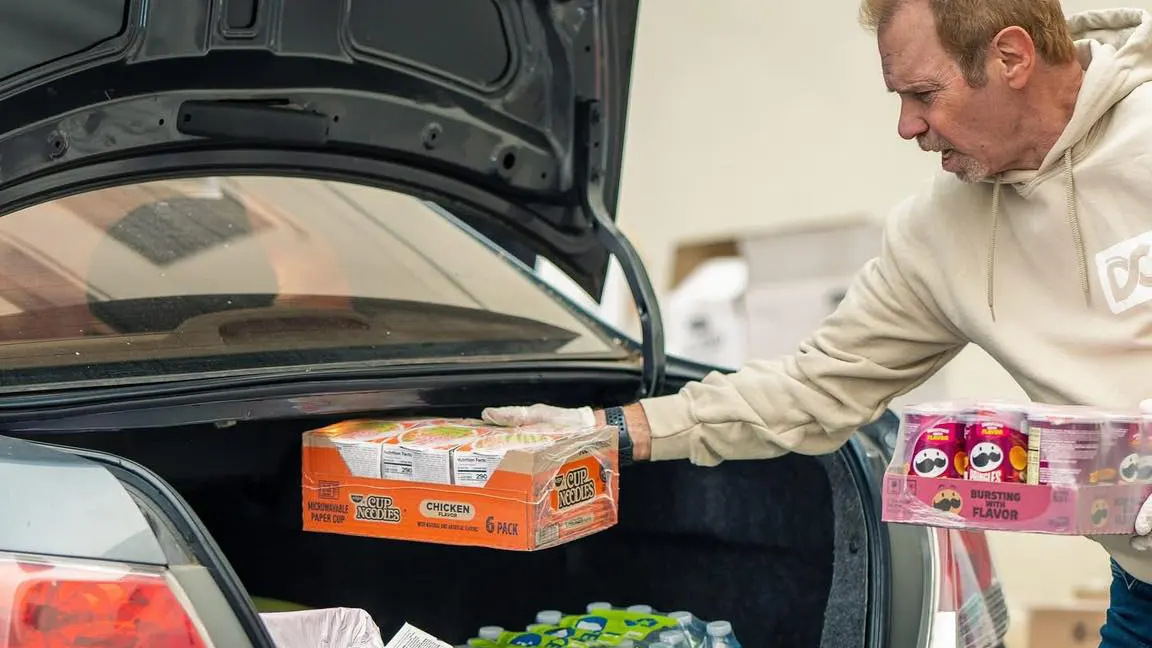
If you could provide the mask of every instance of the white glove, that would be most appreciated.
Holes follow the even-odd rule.
[[[586,407],[572,409],[556,407],[544,404],[536,404],[529,406],[510,406],[484,409],[481,416],[483,420],[494,425],[509,427],[515,427],[542,424],[568,428],[587,428],[595,426],[596,420],[592,408]]]
[[[1141,551],[1145,551],[1152,548],[1152,536],[1148,535],[1152,532],[1152,497],[1149,497],[1142,505],[1137,515],[1135,523],[1135,531],[1138,534],[1131,539],[1131,544],[1134,549]],[[1140,409],[1143,414],[1152,414],[1152,399],[1146,399],[1140,402]]]

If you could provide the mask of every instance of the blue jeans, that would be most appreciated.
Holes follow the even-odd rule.
[[[1101,631],[1101,648],[1152,648],[1152,584],[1139,581],[1122,569],[1116,562],[1112,560],[1111,564],[1113,579],[1110,591],[1110,603],[1105,624]]]

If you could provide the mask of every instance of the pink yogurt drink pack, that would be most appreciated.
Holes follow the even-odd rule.
[[[1077,535],[1132,534],[1138,508],[1152,492],[1152,418],[1136,412],[1034,403],[985,401],[925,403],[904,408],[898,444],[883,483],[883,521],[936,527]]]

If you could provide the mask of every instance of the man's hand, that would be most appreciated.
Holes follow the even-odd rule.
[[[1137,535],[1132,538],[1131,543],[1132,547],[1140,551],[1145,551],[1152,548],[1152,516],[1152,497],[1149,497],[1142,505],[1137,515],[1135,523],[1135,530]],[[1145,399],[1140,404],[1140,409],[1143,414],[1152,414],[1152,399]]]
[[[535,404],[528,406],[509,406],[484,409],[481,415],[482,419],[491,424],[506,427],[511,427],[544,424],[566,427],[584,428],[605,425],[606,421],[603,410],[594,410],[589,407],[571,408],[563,408],[542,404]],[[651,455],[651,432],[643,409],[638,403],[624,407],[624,413],[630,437],[633,443],[633,458],[637,461],[647,461]]]
[[[541,404],[536,404],[529,406],[512,406],[483,409],[482,419],[491,424],[507,427],[514,427],[541,424],[549,424],[561,427],[588,428],[603,422],[602,415],[598,417],[590,407],[585,407],[570,409]]]

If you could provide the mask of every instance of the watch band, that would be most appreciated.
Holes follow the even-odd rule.
[[[610,407],[604,410],[606,423],[616,427],[619,432],[619,466],[626,466],[633,463],[633,443],[628,428],[626,419],[622,408],[618,407]]]

